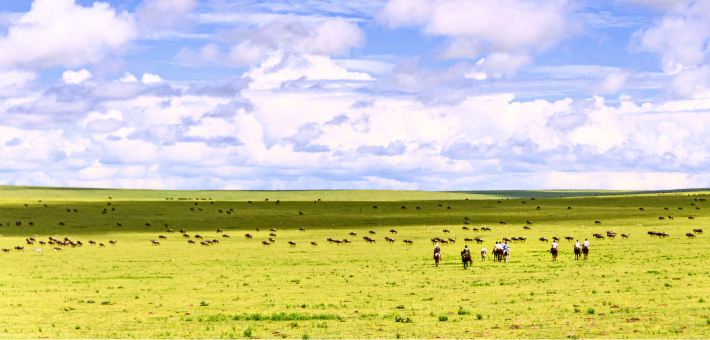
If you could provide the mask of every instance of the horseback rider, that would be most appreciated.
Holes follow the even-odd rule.
[[[440,255],[441,250],[438,244],[438,242],[435,246],[434,250],[434,254],[435,254],[439,253]]]
[[[552,248],[550,249],[557,249],[558,243],[557,245],[556,241],[553,241],[551,245]]]
[[[509,250],[507,251],[510,252],[510,249],[507,243],[507,240],[503,246],[503,249],[505,250]]]
[[[462,256],[466,254],[470,255],[470,250],[469,250],[467,245],[464,246],[466,247],[462,250],[461,254]]]
[[[589,247],[589,242],[586,238],[583,244],[583,247],[588,249]]]
[[[575,248],[581,248],[578,240],[576,240]]]

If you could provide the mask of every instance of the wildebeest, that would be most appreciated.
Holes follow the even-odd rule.
[[[302,211],[301,213],[299,210],[299,215],[304,215]]]
[[[691,233],[686,233],[686,236],[690,238],[695,238],[695,234]]]
[[[160,242],[155,240],[151,240],[152,245],[160,245]]]
[[[665,217],[661,216],[657,219],[661,220],[665,220]]]
[[[401,206],[401,209],[406,209],[406,207],[405,206]]]
[[[549,241],[548,239],[544,237],[540,237],[539,240],[539,241],[544,242],[549,242]]]
[[[524,226],[523,229],[527,230],[532,229],[528,226]]]
[[[101,247],[105,247],[105,244],[101,243],[99,243],[100,248]]]
[[[53,249],[56,251],[62,251],[62,248],[60,247],[54,247]]]
[[[114,245],[118,242],[114,240],[113,240],[109,240],[109,243],[112,245]]]
[[[473,238],[464,238],[464,241],[467,242],[473,242]]]
[[[193,244],[197,243],[193,240],[188,240],[188,242],[187,240],[188,244]]]
[[[664,207],[664,210],[670,210],[666,207]]]
[[[694,217],[693,216],[689,216],[688,219],[694,219]]]
[[[530,225],[532,224],[532,221],[526,221],[527,224]]]
[[[204,238],[200,235],[198,234],[197,233],[194,237],[194,238],[198,239],[196,238],[202,239]]]
[[[275,232],[276,230],[277,229],[274,228],[270,229],[270,231]]]
[[[469,218],[468,217],[464,217],[464,220],[469,220]]]
[[[184,229],[180,229],[179,233],[180,231],[180,233],[184,233],[187,231]]]
[[[565,240],[570,241],[574,240],[572,239],[574,238],[570,236],[566,236],[565,239]]]
[[[373,205],[372,208],[377,209],[377,206],[375,205]]]
[[[464,227],[461,228],[464,230],[469,230],[469,228],[464,226]]]
[[[541,207],[539,206],[536,207],[537,210],[541,210]]]
[[[559,237],[553,236],[552,239],[553,237],[553,241],[558,241],[561,239]]]
[[[491,231],[491,229],[487,227],[483,227],[482,226],[481,231]]]
[[[597,224],[601,224],[601,221],[598,221],[598,220],[593,223]]]
[[[289,245],[291,246],[295,246],[296,244],[296,243],[292,241],[288,241]]]
[[[503,225],[507,224],[506,221],[500,221],[499,224],[503,224]]]
[[[376,232],[374,231],[369,231],[369,234],[376,234]]]
[[[668,218],[670,220],[674,219],[672,218],[674,217],[669,215]]]
[[[703,229],[694,229],[692,230],[696,233],[703,233]]]
[[[642,207],[639,208],[640,211],[644,211],[644,208]]]
[[[222,229],[217,229],[216,233],[221,233],[222,231]]]
[[[266,246],[270,245],[270,242],[266,241],[262,241],[262,245],[268,245]]]
[[[166,232],[173,233],[174,232],[173,229],[167,229]]]
[[[227,234],[223,234],[222,237],[224,238],[228,238],[231,237]]]
[[[466,225],[471,224],[467,221],[464,221],[465,226]]]
[[[682,210],[683,208],[682,207],[678,207],[678,210]]]
[[[277,241],[273,238],[269,238],[269,241],[273,243],[273,242]]]
[[[444,228],[443,233],[450,233],[450,231],[446,229],[445,230]]]
[[[162,239],[167,239],[167,237],[163,235],[159,235],[159,238]]]
[[[13,248],[16,250],[22,250],[23,252],[24,248],[23,246],[17,246]]]
[[[478,244],[479,242],[479,244],[484,242],[485,241],[481,238],[476,238],[474,239]]]
[[[269,236],[276,237],[276,234],[274,233],[270,233]]]
[[[447,209],[450,209],[448,210],[453,209],[449,206],[447,206]]]
[[[349,235],[354,236],[356,236],[356,233],[354,232],[350,232]]]
[[[566,209],[571,210],[572,209],[571,206],[567,206],[569,207]]]
[[[629,234],[621,234],[622,238],[628,238],[629,236]]]
[[[404,240],[402,241],[406,244],[413,245],[413,240]]]
[[[307,229],[303,228],[299,228],[299,231],[304,231]]]
[[[190,238],[190,235],[188,234],[183,234],[181,235],[185,238]]]
[[[313,241],[309,243],[312,244],[310,245],[317,246],[317,242]]]
[[[392,229],[391,228],[390,233],[396,234],[398,232],[396,230]]]

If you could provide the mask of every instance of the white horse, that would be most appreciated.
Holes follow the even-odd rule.
[[[33,248],[33,250],[37,253],[42,253],[42,249]]]
[[[486,259],[487,252],[486,248],[482,248],[481,252],[482,260],[483,261],[487,260]]]

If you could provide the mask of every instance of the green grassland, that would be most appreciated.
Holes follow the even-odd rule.
[[[497,192],[458,193],[317,191],[287,192],[190,192],[95,190],[4,187],[0,189],[0,249],[24,245],[26,250],[0,254],[0,338],[448,338],[710,338],[710,252],[701,233],[693,240],[683,235],[710,223],[710,203],[696,200],[706,197],[704,191],[656,193],[587,192],[591,196],[526,199],[497,199],[516,195]],[[561,241],[559,261],[552,263],[548,243],[538,242],[537,237],[591,238],[590,260],[575,262],[571,243]],[[481,262],[477,253],[483,245],[490,250],[495,240],[517,236],[528,237],[527,243],[511,243],[513,253],[509,263]],[[45,241],[49,236],[83,241],[85,246],[56,252],[46,245],[40,255],[23,241],[30,236]],[[213,246],[190,245],[179,233],[166,233],[164,225],[221,241]],[[472,269],[463,270],[459,256],[466,237],[484,237],[485,244],[469,243],[475,259]],[[456,244],[443,245],[443,266],[435,268],[432,259],[432,237],[457,238]],[[592,234],[610,230],[631,235],[629,239],[592,240]],[[469,228],[491,227],[492,232],[463,231],[464,216],[469,218]],[[362,240],[369,230],[377,231],[375,245]],[[648,230],[667,231],[669,238],[648,237]],[[276,229],[276,242],[264,247],[270,228]],[[326,238],[351,239],[353,244],[329,244]],[[149,242],[160,235],[168,236],[158,247]],[[531,192],[515,192],[518,197],[542,197]],[[106,243],[106,247],[88,245],[88,240]],[[402,239],[414,239],[414,246],[403,245]],[[393,244],[383,242],[386,235],[397,239]],[[528,219],[533,222],[530,230],[522,229]],[[232,237],[222,238],[219,227]],[[107,240],[117,240],[117,246],[108,245]],[[194,200],[177,201],[182,195]],[[671,214],[675,219],[658,220]]]

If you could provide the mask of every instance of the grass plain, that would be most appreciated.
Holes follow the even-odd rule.
[[[591,196],[500,200],[504,193],[470,193],[378,192],[319,191],[293,192],[158,192],[42,189],[5,187],[0,190],[0,249],[24,245],[26,250],[0,253],[0,338],[551,338],[710,338],[710,252],[701,233],[693,240],[683,235],[710,222],[710,204],[703,200],[705,191],[606,196],[606,192],[588,192]],[[552,263],[548,245],[536,239],[553,236],[591,239],[590,260],[575,262],[571,243],[561,241],[558,261]],[[478,252],[482,246],[490,250],[494,241],[513,236],[528,237],[527,243],[512,243],[511,262],[480,261]],[[23,241],[30,236],[44,241],[50,236],[84,241],[85,246],[56,252],[49,246],[36,246],[45,252],[38,255]],[[221,240],[214,246],[189,245],[179,233],[165,233],[167,227]],[[469,243],[475,259],[473,267],[464,271],[458,255],[467,238],[483,237],[485,244]],[[431,258],[433,237],[457,238],[456,244],[443,245],[443,264],[436,269]],[[594,240],[591,235],[609,230],[631,235],[629,239]],[[469,228],[491,227],[492,232],[463,231],[464,216],[469,218]],[[326,242],[326,238],[351,239],[353,244],[336,245]],[[263,247],[272,227],[276,230],[276,243]],[[361,240],[369,230],[376,231],[374,245]],[[669,238],[648,237],[649,230],[669,232]],[[88,240],[106,243],[117,239],[116,246],[88,246]],[[158,247],[150,244],[160,235],[168,236]],[[397,239],[393,244],[384,242],[385,235]],[[522,229],[528,219],[533,222],[530,230]],[[403,239],[415,240],[412,246],[402,244]],[[217,228],[232,237],[223,239]],[[510,197],[525,197],[523,192],[516,192]],[[675,219],[658,220],[671,214]],[[183,196],[193,200],[178,201]]]

